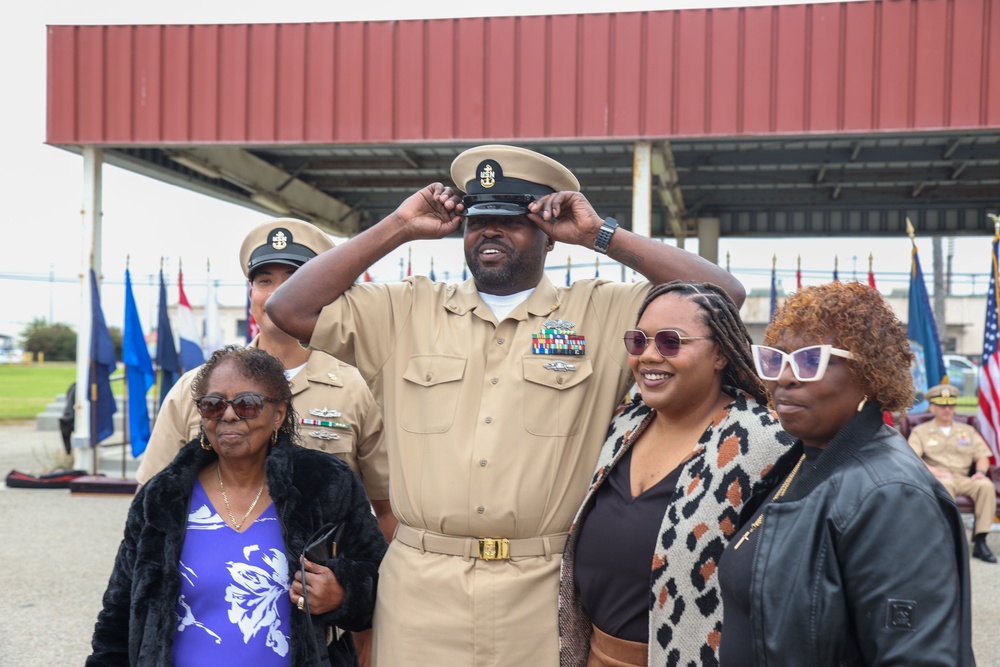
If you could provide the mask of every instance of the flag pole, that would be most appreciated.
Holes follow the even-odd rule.
[[[160,404],[160,399],[162,379],[162,373],[159,364],[157,363],[154,371],[160,380],[154,383],[154,399],[153,403],[154,407],[158,407]],[[160,262],[160,274],[162,277],[162,273],[164,265],[164,259],[161,255]],[[159,338],[162,334],[158,322],[157,327],[157,334],[158,348],[159,346]],[[155,424],[158,412],[158,409],[154,411],[153,420],[153,424]]]
[[[97,477],[99,469],[99,456],[97,438],[97,423],[96,414],[97,396],[98,390],[96,380],[96,363],[93,353],[91,349],[90,362],[90,425],[91,433],[90,441],[92,452],[92,475]]]
[[[128,373],[127,366],[123,363],[124,368],[123,379],[123,394],[122,399],[123,403],[122,426],[122,445],[121,468],[121,479],[126,479],[126,450],[129,444],[129,432]],[[130,267],[130,254],[126,254],[126,270],[128,271]]]

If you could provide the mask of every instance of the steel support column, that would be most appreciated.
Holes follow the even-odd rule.
[[[77,350],[75,408],[75,425],[72,441],[73,446],[74,468],[93,471],[95,458],[90,448],[91,430],[89,367],[91,336],[91,293],[89,271],[93,269],[100,287],[102,264],[101,257],[102,177],[103,149],[85,146],[82,151],[84,170],[84,187],[81,214],[81,233],[80,309],[77,330]]]

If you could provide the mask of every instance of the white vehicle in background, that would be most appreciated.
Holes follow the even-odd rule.
[[[972,362],[967,357],[953,354],[945,354],[943,357],[946,372],[948,375],[950,384],[958,388],[962,396],[975,396],[978,391],[978,373],[979,367]],[[970,372],[971,383],[968,390],[966,388],[966,374]]]

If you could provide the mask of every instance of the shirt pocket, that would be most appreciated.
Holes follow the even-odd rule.
[[[530,355],[523,358],[523,368],[525,383],[523,412],[525,429],[536,436],[567,436],[576,434],[580,428],[581,412],[587,405],[589,379],[594,372],[589,359],[574,357],[561,358],[548,355]],[[567,370],[552,370],[552,363]]]
[[[401,428],[409,432],[426,434],[447,432],[453,426],[467,361],[465,357],[446,355],[427,354],[412,356],[404,372],[399,405],[399,419]]]

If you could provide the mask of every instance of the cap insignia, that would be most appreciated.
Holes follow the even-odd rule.
[[[496,183],[494,170],[491,164],[486,164],[484,168],[480,172],[480,183],[483,187],[488,189],[493,187]]]
[[[271,246],[276,250],[282,250],[286,248],[287,244],[287,237],[282,230],[278,230],[274,235],[271,240]]]

